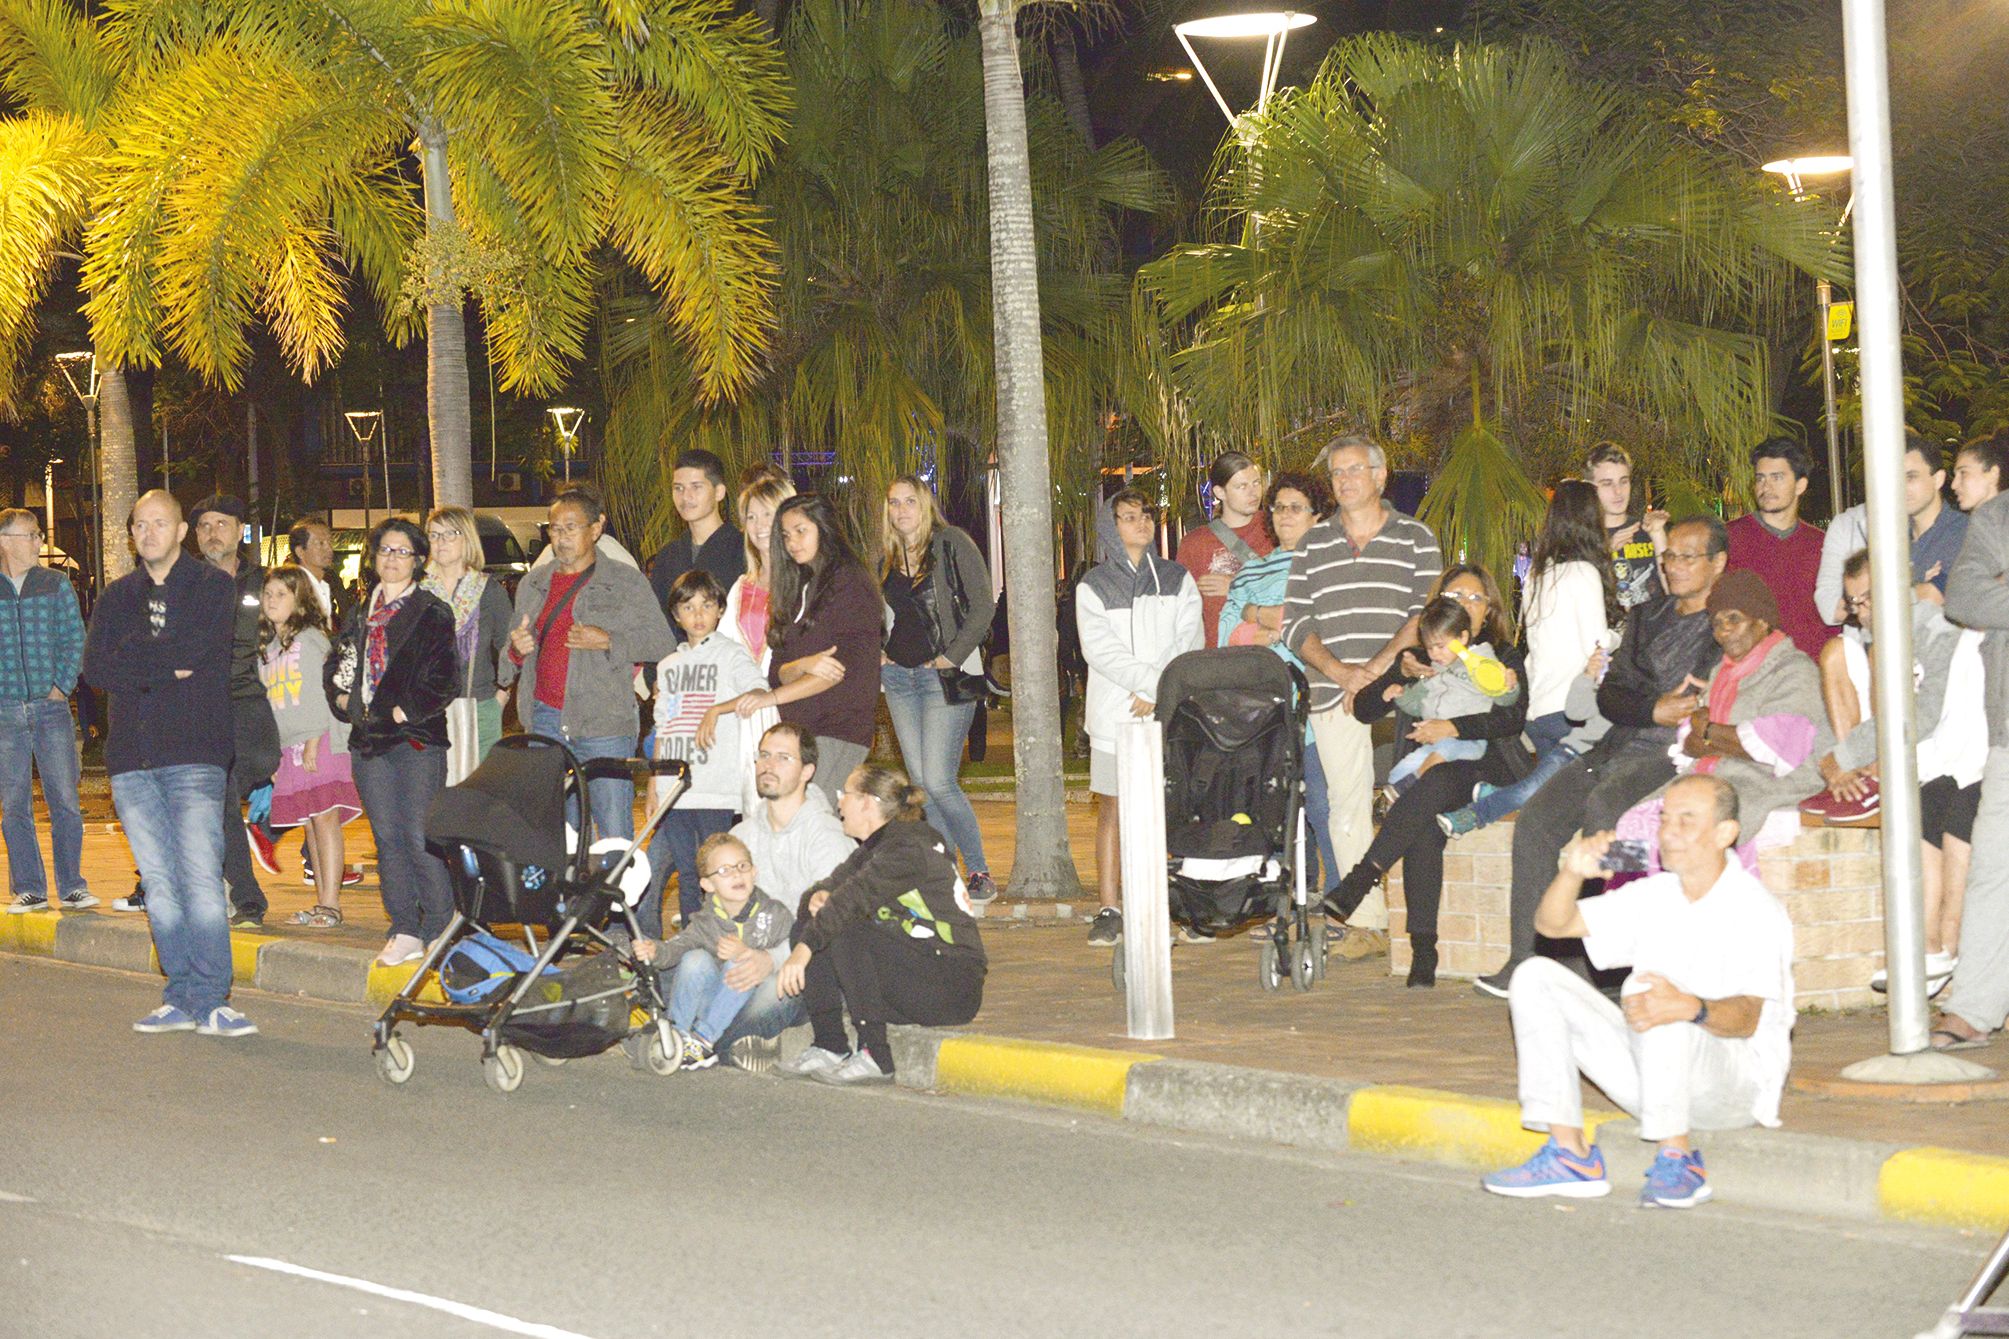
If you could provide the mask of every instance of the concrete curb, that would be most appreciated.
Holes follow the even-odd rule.
[[[1398,1085],[1371,1085],[1130,1052],[911,1027],[890,1029],[898,1081],[904,1088],[1024,1102],[1104,1115],[1131,1123],[1331,1151],[1355,1150],[1470,1169],[1509,1165],[1531,1154],[1542,1137],[1521,1128],[1514,1102]],[[1710,1134],[1705,1145],[1718,1198],[1757,1207],[1865,1219],[1884,1218],[2000,1231],[2009,1225],[2009,1157],[1749,1128]],[[339,1003],[381,1004],[410,978],[412,968],[376,969],[371,951],[233,931],[233,971],[237,983],[274,993]],[[0,951],[126,971],[157,971],[146,921],[81,913],[0,915]],[[1616,1184],[1625,1185],[1644,1172],[1650,1153],[1633,1122],[1620,1117],[1593,1117]]]

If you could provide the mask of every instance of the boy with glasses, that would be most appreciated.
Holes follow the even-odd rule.
[[[39,768],[49,813],[57,884],[57,905],[64,910],[81,910],[97,905],[81,871],[82,816],[80,811],[78,740],[69,702],[80,671],[86,634],[75,590],[64,576],[39,563],[43,535],[34,513],[20,508],[0,511],[0,633],[0,833],[4,833],[13,903],[7,909],[16,914],[46,909],[50,903],[34,817],[33,772]]]

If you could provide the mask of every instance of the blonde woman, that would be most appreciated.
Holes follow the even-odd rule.
[[[768,644],[769,614],[772,585],[769,560],[774,520],[778,507],[797,492],[792,482],[776,473],[760,473],[741,487],[737,509],[746,555],[746,572],[730,585],[720,629],[728,638],[745,646],[763,673],[769,669],[771,656]]]
[[[427,517],[425,531],[432,552],[422,586],[448,606],[454,615],[459,692],[447,712],[451,736],[448,785],[457,784],[478,766],[502,734],[503,709],[517,666],[507,653],[513,607],[506,591],[483,571],[483,550],[474,513],[453,505],[436,509]]]
[[[915,475],[901,475],[890,485],[884,507],[882,588],[887,614],[880,683],[908,773],[927,796],[927,820],[959,849],[969,874],[968,887],[972,902],[989,902],[997,891],[983,851],[979,824],[957,776],[977,702],[957,690],[962,676],[982,673],[981,647],[996,611],[986,560],[970,536],[942,518],[931,490]]]

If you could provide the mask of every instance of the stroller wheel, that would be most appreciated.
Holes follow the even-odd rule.
[[[1259,961],[1259,980],[1263,990],[1270,993],[1280,988],[1283,972],[1280,947],[1274,937],[1264,936],[1261,941]]]
[[[506,1045],[497,1046],[495,1054],[482,1060],[484,1081],[494,1090],[501,1093],[513,1092],[520,1086],[524,1072],[523,1054],[514,1047]]]
[[[1321,920],[1309,927],[1310,941],[1314,954],[1315,967],[1314,980],[1324,980],[1327,974],[1328,942],[1328,926]]]
[[[415,1070],[415,1056],[409,1044],[401,1037],[391,1036],[383,1047],[373,1054],[379,1077],[393,1085],[402,1085],[409,1080]]]
[[[669,1039],[678,1035],[664,1023],[650,1025],[623,1040],[622,1046],[632,1068],[664,1076],[677,1072],[681,1066],[681,1042]]]
[[[1307,940],[1299,940],[1292,954],[1290,964],[1290,973],[1292,984],[1300,992],[1309,991],[1316,980],[1319,962],[1312,944]]]

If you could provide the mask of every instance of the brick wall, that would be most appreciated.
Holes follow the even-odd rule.
[[[1865,1006],[1880,998],[1869,991],[1868,980],[1883,964],[1880,833],[1876,829],[1808,828],[1789,846],[1764,853],[1760,859],[1760,877],[1786,907],[1795,927],[1795,981],[1800,1008],[1838,1009]],[[1439,925],[1440,976],[1467,978],[1495,970],[1504,962],[1509,945],[1508,908],[1513,820],[1452,839],[1445,852],[1445,879]],[[1405,975],[1410,961],[1400,866],[1390,873],[1387,889],[1392,940],[1391,973]]]

